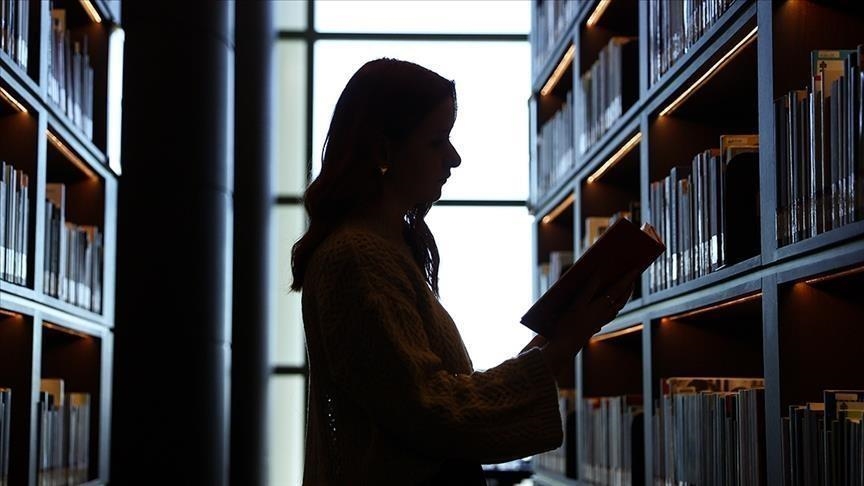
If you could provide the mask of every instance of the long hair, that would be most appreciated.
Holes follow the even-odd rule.
[[[306,190],[304,198],[309,224],[307,231],[292,247],[292,290],[301,290],[309,261],[317,248],[354,208],[361,207],[377,197],[383,187],[379,164],[386,157],[385,148],[388,144],[397,144],[405,140],[439,104],[449,98],[455,103],[455,84],[418,64],[392,59],[378,59],[366,63],[351,77],[337,102],[322,152],[322,171]],[[431,288],[437,295],[439,255],[434,238],[425,221],[425,217],[431,207],[430,203],[415,206],[404,217],[403,236]]]

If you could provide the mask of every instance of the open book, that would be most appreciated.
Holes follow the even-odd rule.
[[[579,293],[588,286],[589,279],[596,279],[600,291],[613,285],[621,278],[631,271],[636,269],[643,271],[659,256],[665,251],[665,246],[650,223],[643,224],[641,229],[628,219],[622,218],[614,222],[578,259],[532,306],[522,317],[521,323],[541,335],[548,336],[559,315],[565,311]]]

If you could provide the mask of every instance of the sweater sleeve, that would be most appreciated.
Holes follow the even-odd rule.
[[[359,405],[381,429],[409,447],[436,457],[464,459],[485,463],[496,463],[523,457],[558,447],[563,437],[556,385],[537,349],[530,350],[489,370],[467,374],[453,374],[444,368],[441,358],[432,351],[426,327],[416,305],[416,295],[409,276],[377,248],[350,245],[337,252],[330,252],[318,262],[323,271],[308,290],[315,293],[316,307],[327,364],[334,384]]]

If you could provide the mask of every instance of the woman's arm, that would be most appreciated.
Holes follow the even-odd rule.
[[[327,278],[317,278],[312,288],[306,287],[305,292],[315,292],[316,309],[328,368],[333,382],[380,427],[409,447],[437,457],[465,459],[480,462],[499,462],[523,457],[559,446],[562,438],[557,389],[540,349],[534,349],[486,371],[464,374],[451,374],[440,356],[433,351],[423,318],[418,311],[410,283],[405,276],[388,268],[388,259],[381,256],[378,249],[360,249],[360,254],[346,254],[320,262],[327,271]]]

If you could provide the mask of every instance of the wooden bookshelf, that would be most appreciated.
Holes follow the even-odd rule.
[[[28,176],[26,224],[26,276],[18,282],[0,278],[0,387],[12,388],[12,404],[8,484],[35,485],[40,482],[40,379],[57,377],[64,381],[65,393],[89,393],[89,425],[87,429],[86,467],[75,482],[82,484],[108,484],[109,480],[110,415],[114,310],[114,255],[118,174],[109,165],[109,122],[109,104],[116,102],[109,99],[109,47],[112,35],[119,29],[119,2],[64,0],[50,2],[22,2],[28,10],[26,67],[20,58],[0,49],[0,158]],[[52,97],[50,65],[59,61],[50,54],[55,37],[52,31],[52,9],[64,9],[71,42],[87,40],[89,63],[93,70],[92,93],[92,135]],[[52,266],[46,254],[53,247],[45,200],[51,184],[65,185],[64,222],[95,227],[101,235],[101,251],[95,239],[87,239],[90,256],[76,280],[77,302],[48,290]],[[98,23],[86,10],[91,6],[99,17]],[[89,277],[84,277],[84,267],[88,268]],[[119,161],[111,161],[113,167],[119,167]]]
[[[787,245],[778,241],[778,149],[775,134],[775,100],[791,90],[806,88],[810,81],[810,51],[817,49],[856,49],[864,29],[864,10],[855,2],[770,1],[734,0],[711,22],[688,31],[687,46],[657,75],[652,67],[656,55],[651,20],[656,2],[582,0],[573,19],[557,29],[562,37],[548,46],[543,62],[532,67],[531,120],[531,192],[528,203],[534,217],[535,297],[540,295],[541,265],[549,262],[551,252],[572,250],[576,257],[583,251],[588,217],[607,217],[631,207],[642,222],[655,222],[660,209],[652,206],[652,184],[665,178],[673,167],[689,165],[698,153],[719,146],[720,135],[759,134],[758,161],[729,176],[725,204],[710,211],[725,210],[727,246],[736,250],[722,265],[695,277],[652,286],[650,269],[644,275],[632,300],[575,359],[576,399],[641,394],[644,405],[644,477],[633,477],[633,485],[654,483],[656,435],[652,424],[662,379],[672,377],[755,377],[764,379],[764,423],[759,429],[764,442],[759,451],[761,484],[784,484],[783,421],[790,406],[820,401],[825,389],[864,389],[864,381],[855,362],[864,334],[864,311],[860,299],[864,285],[864,217]],[[542,129],[561,107],[563,93],[573,92],[573,139],[578,144],[584,124],[579,94],[583,78],[615,35],[636,38],[639,61],[608,72],[611,77],[628,70],[627,89],[635,90],[636,99],[624,105],[602,133],[583,150],[574,149],[572,167],[546,187],[536,183]],[[551,94],[540,93],[571,44],[576,54]],[[540,484],[579,484],[583,479],[545,470],[535,475]],[[602,3],[607,9],[592,26],[587,21]],[[534,10],[545,8],[542,0],[534,0]],[[532,31],[532,41],[546,34]]]

